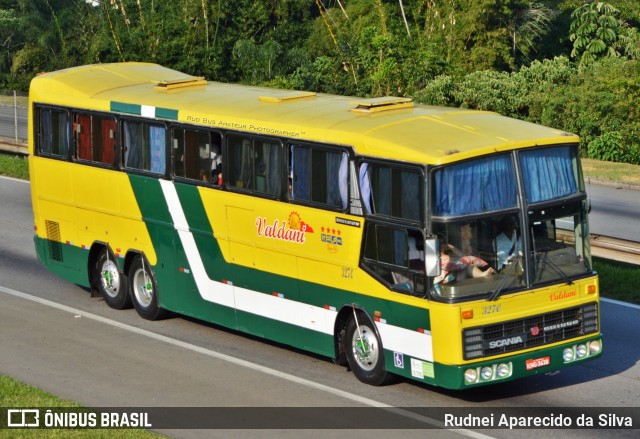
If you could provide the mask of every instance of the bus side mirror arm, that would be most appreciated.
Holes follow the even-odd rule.
[[[438,276],[441,274],[440,251],[440,242],[437,237],[429,237],[425,239],[425,274],[430,277]]]

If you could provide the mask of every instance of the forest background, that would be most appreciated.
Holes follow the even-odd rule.
[[[579,0],[105,0],[0,0],[0,89],[27,91],[30,79],[38,73],[85,64],[127,61],[153,62],[211,80],[368,97],[389,95],[410,97],[421,103],[496,111],[504,115],[550,126],[580,135],[582,156],[595,159],[640,164],[640,2],[636,0],[585,1]]]

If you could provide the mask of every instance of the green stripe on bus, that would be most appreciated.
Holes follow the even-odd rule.
[[[127,114],[141,115],[141,105],[135,104],[124,103],[112,101],[110,103],[110,109],[112,112],[129,113]]]
[[[155,111],[155,115],[157,118],[161,118],[173,120],[178,120],[178,110],[156,107]]]

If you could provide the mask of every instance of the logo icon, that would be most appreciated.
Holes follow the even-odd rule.
[[[399,352],[394,352],[394,363],[395,367],[400,368],[404,368],[404,363],[403,354]]]

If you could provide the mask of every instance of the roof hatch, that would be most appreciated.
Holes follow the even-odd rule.
[[[305,98],[314,97],[317,95],[315,92],[295,91],[283,91],[273,90],[273,93],[270,95],[263,95],[259,96],[259,101],[264,102],[278,103],[291,101]]]
[[[351,109],[352,112],[365,113],[371,113],[402,109],[413,108],[413,102],[411,98],[393,97],[382,97],[380,98],[376,98],[353,102],[351,102],[357,106]]]
[[[188,76],[177,79],[167,80],[160,80],[155,83],[155,89],[160,90],[173,90],[181,88],[204,85],[208,82],[202,77],[198,77]]]

